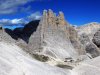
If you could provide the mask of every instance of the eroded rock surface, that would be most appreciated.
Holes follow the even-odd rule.
[[[89,23],[89,24],[78,27],[76,29],[78,33],[78,35],[82,44],[83,44],[84,48],[85,48],[86,52],[92,55],[92,57],[96,57],[100,55],[100,50],[97,46],[95,42],[97,41],[97,37],[99,40],[98,36],[99,38],[98,32],[97,32],[100,28],[100,24],[98,23],[92,22],[94,23]]]
[[[95,22],[91,22],[91,23],[86,24],[79,27],[77,27],[77,30],[79,35],[85,33],[87,36],[88,34],[89,39],[92,40],[94,35],[100,28],[100,24]]]
[[[94,35],[93,40],[91,41],[93,41],[95,45],[98,45],[96,46],[100,48],[100,30],[98,30]]]
[[[80,36],[80,40],[84,47],[86,51],[86,53],[92,54],[91,55],[92,57],[96,57],[100,55],[100,51],[98,47],[89,39],[89,36],[84,33],[85,34],[81,34]]]
[[[51,56],[55,58],[58,58],[63,59],[68,58],[70,57],[75,59],[76,57],[77,59],[77,56],[85,54],[85,50],[84,49],[81,45],[79,39],[78,39],[76,30],[66,22],[64,18],[64,14],[61,12],[58,13],[60,14],[56,17],[53,12],[52,10],[47,11],[45,10],[44,10],[42,19],[41,20],[37,29],[35,33],[32,34],[29,40],[29,45],[28,43],[29,48],[30,46],[31,52],[36,52],[44,54]]]
[[[53,66],[51,66],[45,63],[40,62],[36,60],[31,57],[26,53],[19,47],[13,44],[2,42],[0,42],[0,75],[48,75],[49,72],[49,75],[69,75],[71,74],[69,70],[64,70],[60,68]]]

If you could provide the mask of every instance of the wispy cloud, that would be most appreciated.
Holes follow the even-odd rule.
[[[20,25],[24,25],[33,20],[40,20],[41,16],[42,16],[40,12],[38,11],[39,12],[35,12],[30,15],[25,17],[26,18],[22,18],[16,19],[18,18],[12,19],[1,19],[0,22],[0,26],[11,26],[16,25],[16,26]]]
[[[30,16],[26,17],[30,20],[39,20],[41,18],[42,14],[38,11],[34,13],[33,12]]]
[[[17,12],[22,11],[22,9],[27,10],[30,8],[29,6],[25,8],[25,7],[22,6],[30,2],[35,1],[33,0],[0,0],[0,14],[11,14]]]
[[[0,25],[3,26],[11,26],[16,25],[16,26],[20,25],[24,25],[29,22],[33,20],[37,20],[41,18],[41,13],[39,11],[35,11],[37,12],[32,13],[33,11],[29,10],[31,9],[31,5],[28,4],[30,2],[37,1],[43,1],[41,0],[0,0],[0,16],[3,15],[9,15],[13,13],[27,12],[31,12],[31,13],[30,15],[23,18],[19,18],[9,19],[11,18],[5,19],[7,18],[0,19]],[[23,5],[27,4],[29,5],[25,6]]]
[[[7,19],[1,19],[0,22],[0,26],[8,25],[9,26],[18,25],[22,25],[27,23],[27,21],[23,19],[11,19],[13,20]]]

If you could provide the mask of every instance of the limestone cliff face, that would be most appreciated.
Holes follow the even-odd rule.
[[[77,31],[65,21],[64,16],[65,15],[61,12],[58,13],[60,14],[56,17],[53,12],[52,10],[46,11],[48,10],[44,10],[43,15],[43,16],[35,33],[32,34],[29,40],[29,44],[28,45],[31,52],[32,54],[32,52],[41,53],[52,57],[57,58],[63,59],[71,57],[71,58],[75,58],[80,55],[84,55],[85,54],[85,50],[84,49],[80,43],[80,42],[77,35]]]

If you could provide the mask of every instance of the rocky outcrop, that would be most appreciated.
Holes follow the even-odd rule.
[[[81,43],[77,32],[74,27],[70,26],[69,29],[69,35],[70,33],[69,37],[71,44],[75,47],[73,48],[77,49],[77,51],[80,55],[84,55],[86,53],[85,50],[85,49]]]
[[[93,40],[92,40],[96,46],[100,48],[100,30],[98,30],[94,35]]]
[[[91,55],[92,57],[96,57],[100,55],[100,51],[98,47],[96,47],[98,46],[94,44],[94,41],[96,41],[96,39],[94,39],[94,36],[96,32],[100,29],[100,24],[98,23],[93,23],[95,22],[91,23],[90,23],[76,28],[76,29],[78,33],[78,37],[79,35],[80,40],[84,47],[86,51],[86,53],[92,54]],[[96,33],[96,35],[97,35],[97,34]],[[96,38],[96,37],[95,36],[95,38]]]
[[[92,57],[96,57],[100,55],[100,52],[97,46],[89,39],[88,35],[86,35],[85,33],[80,35],[80,40],[84,47],[86,51],[86,53],[89,53]]]
[[[60,14],[56,17],[53,12],[52,10],[46,11],[48,10],[44,10],[42,19],[41,20],[38,27],[37,28],[36,32],[34,32],[31,36],[29,40],[29,44],[28,44],[30,52],[33,53],[31,52],[36,53],[40,53],[56,58],[64,59],[66,58],[70,58],[70,57],[74,59],[78,57],[76,56],[83,55],[85,54],[85,50],[84,49],[80,43],[79,39],[78,38],[76,30],[66,22],[64,18],[64,14],[61,12],[58,13]]]

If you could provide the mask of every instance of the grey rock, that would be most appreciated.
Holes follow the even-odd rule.
[[[100,49],[100,30],[98,30],[94,35],[93,40],[92,40],[96,46],[98,46]]]
[[[70,34],[69,38],[72,44],[77,51],[80,55],[85,55],[86,54],[85,49],[81,43],[79,38],[78,35],[78,34],[74,27],[70,26],[69,29],[69,34]]]
[[[98,23],[93,22],[76,28],[77,32],[78,32],[78,35],[80,37],[80,40],[83,45],[87,53],[90,53],[92,55],[92,57],[95,57],[100,55],[100,51],[99,48],[97,47],[97,42],[100,40],[97,41],[97,39],[99,39],[97,36],[98,36],[98,33],[96,33],[100,29],[100,24]],[[97,37],[97,38],[96,38]]]
[[[92,57],[96,57],[100,55],[100,52],[98,47],[92,42],[90,40],[88,36],[88,34],[87,36],[84,32],[84,34],[80,35],[80,40],[84,47],[87,53],[90,53]]]
[[[83,34],[84,32],[87,36],[88,34],[89,39],[92,41],[94,35],[100,28],[100,24],[95,22],[92,22],[78,27],[75,29],[77,30],[79,35]]]
[[[13,35],[12,37],[9,35],[14,33],[10,30],[8,29],[1,28],[0,31],[0,41],[3,41],[11,43],[15,43],[16,42],[13,38]],[[8,33],[9,33],[9,34],[8,35]],[[14,35],[14,37],[15,37],[15,36]]]
[[[43,13],[43,16],[40,22],[38,27],[37,28],[36,32],[34,32],[31,36],[29,40],[29,44],[28,44],[30,52],[33,53],[31,52],[36,53],[40,53],[45,54],[47,55],[55,58],[55,57],[57,58],[64,59],[68,57],[72,57],[73,59],[77,58],[78,55],[82,55],[85,54],[85,51],[80,42],[77,36],[77,33],[75,29],[66,22],[64,18],[64,14],[61,12],[59,12],[59,16],[57,18],[54,14],[52,10],[46,11],[46,9]]]

